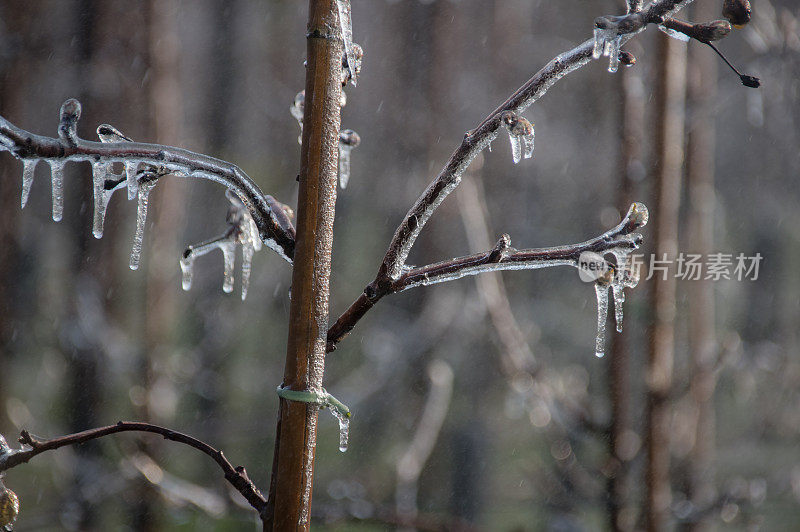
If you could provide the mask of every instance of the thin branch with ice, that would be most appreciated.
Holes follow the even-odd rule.
[[[0,473],[27,462],[39,454],[66,446],[79,444],[113,434],[124,432],[145,432],[158,434],[169,440],[185,444],[198,450],[212,458],[222,470],[226,479],[248,502],[261,515],[266,507],[266,498],[250,479],[242,466],[234,467],[221,451],[204,442],[193,437],[164,427],[147,423],[119,421],[117,424],[88,430],[51,439],[40,439],[23,430],[18,441],[22,446],[18,449],[12,449],[0,435]]]
[[[606,279],[606,287],[621,284],[628,286],[635,285],[630,270],[627,266],[629,254],[641,245],[643,236],[635,231],[647,223],[648,215],[646,207],[640,203],[634,203],[623,220],[612,229],[592,239],[576,244],[554,247],[519,250],[511,247],[509,235],[501,236],[494,248],[485,252],[451,259],[425,266],[404,268],[398,277],[385,284],[369,284],[361,295],[339,318],[328,330],[327,343],[328,352],[332,351],[374,304],[384,296],[417,287],[455,280],[467,276],[492,271],[537,269],[556,266],[569,266],[578,267],[581,254],[589,252],[602,256],[607,253],[614,255],[616,265],[612,265],[613,279]]]

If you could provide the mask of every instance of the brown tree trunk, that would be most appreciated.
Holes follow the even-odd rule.
[[[688,497],[697,509],[708,507],[715,498],[713,463],[714,459],[715,419],[713,404],[713,396],[716,382],[713,369],[716,357],[714,289],[711,280],[694,280],[688,294],[689,347],[692,371],[691,396],[696,417],[694,443],[689,456],[688,479]],[[716,92],[717,58],[704,47],[691,48],[688,92],[690,116],[687,161],[689,252],[706,256],[711,253],[713,248],[715,127],[713,109]],[[702,2],[695,5],[693,18],[700,21],[711,20],[716,16],[717,5]],[[688,525],[688,530],[706,530],[709,524],[703,519]]]
[[[671,499],[670,472],[670,434],[671,412],[669,401],[673,368],[676,303],[676,280],[671,270],[665,274],[656,272],[651,280],[653,321],[650,330],[650,350],[646,372],[647,400],[647,449],[646,478],[647,493],[645,509],[646,528],[652,532],[664,530],[668,524]],[[678,226],[683,155],[686,62],[686,44],[660,34],[659,38],[655,130],[655,151],[656,155],[654,216],[655,220],[654,249],[656,260],[665,258],[673,264],[677,256]]]
[[[634,525],[632,512],[626,511],[628,503],[630,461],[634,458],[638,446],[633,440],[634,436],[630,424],[630,367],[629,340],[632,316],[630,312],[626,318],[627,323],[622,332],[613,335],[609,360],[607,384],[611,407],[611,421],[609,429],[609,454],[610,464],[607,488],[607,505],[610,529],[616,531],[631,530]],[[644,91],[641,68],[627,68],[622,70],[619,80],[621,91],[620,120],[622,141],[619,161],[621,180],[617,205],[623,213],[634,200],[634,185],[641,180],[643,171],[641,142],[644,135],[644,118],[645,108]],[[637,54],[640,47],[632,43],[629,47]]]
[[[307,60],[304,125],[302,138],[300,180],[297,216],[297,232],[292,281],[288,346],[283,386],[295,390],[321,391],[322,386],[328,317],[329,282],[336,194],[340,111],[342,44],[339,33],[337,8],[335,0],[310,0],[307,34]],[[308,530],[310,526],[310,513],[318,406],[281,399],[268,508],[264,520],[264,530]]]

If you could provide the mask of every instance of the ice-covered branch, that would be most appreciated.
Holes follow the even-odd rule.
[[[327,348],[330,353],[373,305],[384,296],[409,289],[458,279],[463,277],[492,271],[513,270],[529,270],[557,266],[569,266],[578,267],[582,254],[589,252],[601,256],[608,253],[615,255],[615,264],[609,266],[610,275],[597,281],[606,289],[613,288],[615,297],[621,307],[623,286],[633,286],[627,262],[630,252],[638,248],[642,241],[642,235],[634,231],[647,223],[648,215],[646,207],[640,203],[634,203],[623,220],[612,229],[592,239],[576,244],[554,247],[519,250],[511,247],[509,235],[503,235],[492,249],[485,252],[451,259],[419,267],[405,267],[397,278],[383,284],[371,283],[360,296],[339,318],[328,330]],[[617,318],[621,326],[621,312]]]
[[[222,184],[236,195],[249,212],[257,228],[261,241],[290,263],[294,255],[295,231],[281,204],[261,191],[257,185],[236,165],[205,155],[174,147],[156,144],[133,142],[110,126],[102,125],[98,130],[101,143],[78,138],[77,123],[80,117],[80,105],[77,100],[70,99],[62,106],[57,138],[35,135],[12,124],[6,119],[0,116],[0,150],[6,150],[23,161],[23,183],[22,204],[24,208],[31,185],[36,163],[44,159],[51,165],[53,186],[53,219],[60,220],[63,207],[63,166],[68,161],[87,161],[92,164],[95,202],[95,219],[93,232],[97,238],[101,237],[105,208],[111,193],[121,187],[120,178],[110,171],[112,163],[122,163],[125,168],[124,185],[128,187],[130,198],[139,197],[139,219],[146,210],[148,183],[152,186],[159,177],[170,174],[182,177],[208,179]]]
[[[595,39],[591,39],[570,50],[555,57],[496,109],[477,127],[466,134],[461,144],[451,156],[444,168],[412,206],[397,229],[382,262],[376,280],[378,284],[388,284],[400,276],[410,251],[421,230],[441,203],[459,184],[462,174],[478,154],[497,137],[499,128],[504,124],[503,114],[510,112],[519,117],[531,105],[545,94],[548,89],[564,76],[588,63],[595,49]],[[619,17],[599,17],[608,20],[614,25],[614,31],[620,45],[643,28],[649,22],[663,22],[663,18],[670,15],[689,4],[693,0],[655,0],[642,12]]]
[[[109,435],[124,432],[145,432],[158,434],[169,440],[188,445],[211,457],[223,471],[225,478],[248,502],[260,515],[266,507],[266,499],[260,491],[250,479],[242,466],[234,467],[221,451],[204,442],[193,437],[164,427],[147,423],[121,421],[114,425],[96,428],[47,440],[38,438],[23,430],[18,441],[22,446],[18,449],[12,449],[0,435],[0,473],[27,462],[39,454],[66,446],[79,444]]]

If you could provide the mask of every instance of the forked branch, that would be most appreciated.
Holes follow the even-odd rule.
[[[11,449],[0,435],[0,473],[28,461],[39,454],[66,446],[79,444],[113,434],[124,432],[145,432],[158,434],[169,440],[185,444],[196,449],[212,458],[222,470],[226,479],[248,502],[261,515],[266,507],[266,498],[249,478],[243,466],[234,467],[221,451],[204,442],[193,437],[164,427],[147,423],[119,421],[117,424],[88,430],[51,439],[40,439],[23,430],[18,440],[23,446],[19,449]]]

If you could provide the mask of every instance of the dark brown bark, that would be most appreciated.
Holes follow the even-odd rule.
[[[646,482],[647,490],[645,517],[647,530],[654,532],[665,530],[668,522],[671,498],[670,475],[670,407],[669,398],[672,382],[676,304],[676,280],[671,270],[665,277],[657,272],[651,280],[651,304],[653,320],[650,330],[650,349],[645,379],[647,388],[647,449]],[[673,262],[677,256],[678,224],[683,156],[686,56],[686,44],[662,35],[658,39],[656,112],[655,149],[656,160],[654,180],[655,187],[654,214],[655,219],[654,250],[656,257],[661,260],[664,255]]]
[[[322,387],[328,316],[329,281],[335,207],[340,117],[342,43],[336,30],[338,17],[335,0],[310,0],[307,40],[307,66],[305,90],[305,108],[301,155],[300,183],[297,214],[297,233],[292,280],[289,335],[283,386],[295,390],[320,391]],[[318,406],[281,399],[269,503],[264,530],[308,530],[310,526],[310,509],[317,424]]]
[[[714,475],[715,421],[713,398],[716,381],[714,369],[717,357],[715,330],[715,311],[713,282],[703,279],[692,282],[688,294],[689,349],[692,369],[691,396],[696,416],[694,443],[689,456],[687,495],[697,509],[707,508],[715,499]],[[687,105],[691,114],[688,126],[687,165],[689,252],[706,256],[713,251],[715,126],[714,115],[717,69],[717,57],[704,47],[691,47]],[[694,18],[702,21],[714,19],[717,6],[702,2],[695,5]],[[687,525],[687,530],[698,531],[709,529],[707,516]]]

